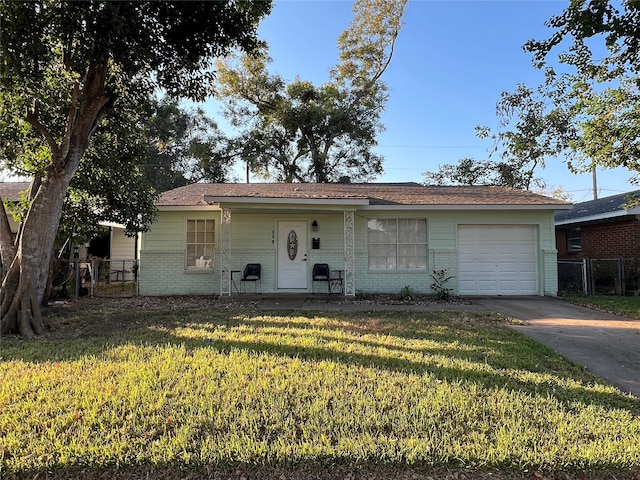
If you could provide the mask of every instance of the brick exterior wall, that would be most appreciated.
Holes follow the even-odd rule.
[[[581,226],[581,235],[582,243],[580,252],[570,252],[567,248],[567,227],[562,226],[556,227],[556,242],[559,259],[594,258],[636,258],[636,265],[640,257],[640,223],[638,219],[632,218],[619,221]]]

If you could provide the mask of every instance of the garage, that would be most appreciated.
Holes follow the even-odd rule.
[[[533,225],[458,225],[458,275],[460,295],[538,295],[538,242],[537,227]]]

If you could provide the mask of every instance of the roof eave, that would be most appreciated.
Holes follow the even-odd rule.
[[[158,205],[157,208],[161,211],[215,211],[221,209],[216,205]]]
[[[606,220],[611,219],[615,219],[627,216],[640,215],[640,207],[636,207],[631,209],[625,210],[619,210],[611,212],[607,212],[595,215],[576,217],[566,219],[554,222],[556,226],[568,225],[572,224]]]
[[[278,197],[227,197],[205,196],[204,201],[208,203],[216,203],[222,205],[247,204],[247,203],[256,204],[308,205],[316,205],[320,204],[325,205],[362,206],[370,204],[368,198],[306,198],[288,197],[284,198]]]
[[[571,209],[572,205],[558,204],[541,205],[535,204],[445,204],[425,204],[405,205],[398,204],[394,205],[370,205],[362,208],[361,210],[396,210],[400,209],[405,210],[550,210]]]

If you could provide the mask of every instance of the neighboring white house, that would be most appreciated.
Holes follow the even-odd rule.
[[[433,271],[444,270],[451,279],[449,285],[458,295],[557,295],[557,279],[554,210],[571,208],[570,204],[526,191],[487,186],[427,187],[415,183],[327,184],[193,184],[163,193],[158,201],[159,219],[143,237],[140,255],[139,292],[144,295],[199,294],[229,295],[237,292],[245,266],[250,263],[261,264],[260,287],[264,293],[312,292],[314,287],[312,272],[314,264],[328,263],[332,271],[331,277],[341,279],[340,291],[347,295],[355,295],[357,291],[373,293],[396,293],[406,285],[419,293],[429,293]]]
[[[124,226],[118,224],[105,222],[100,224],[103,228],[103,234],[94,239],[87,245],[80,245],[79,255],[81,259],[91,256],[112,260],[111,271],[113,272],[112,277],[116,276],[116,271],[125,272],[125,280],[133,280],[132,262],[138,258],[138,238],[126,236]],[[0,182],[0,198],[9,201],[16,201],[20,199],[21,193],[28,190],[30,182]],[[18,226],[10,214],[9,217],[10,226],[13,234],[17,232]],[[121,262],[125,262],[123,267]]]

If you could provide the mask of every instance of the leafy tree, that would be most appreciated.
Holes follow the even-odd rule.
[[[524,49],[534,54],[534,64],[541,68],[545,66],[550,53],[568,41],[569,47],[557,55],[560,62],[573,70],[569,73],[555,76],[557,91],[563,93],[550,99],[568,113],[577,133],[567,149],[570,169],[581,172],[593,169],[596,164],[608,168],[623,166],[631,171],[640,172],[640,125],[638,115],[640,64],[640,3],[632,0],[615,3],[598,0],[573,1],[561,14],[550,19],[546,24],[556,30],[547,40],[529,40]],[[631,182],[640,183],[640,177],[636,174]]]
[[[619,3],[602,0],[573,0],[561,14],[553,17],[546,22],[547,26],[556,30],[551,37],[542,41],[532,39],[525,44],[524,49],[534,54],[534,65],[541,69],[546,63],[547,57],[551,51],[567,39],[571,44],[567,50],[559,54],[560,62],[575,67],[582,78],[602,80],[619,78],[623,76],[636,76],[640,70],[640,3],[635,0],[625,0]]]
[[[507,140],[505,151],[513,160],[531,158],[530,164],[521,163],[525,171],[533,171],[532,167],[543,166],[546,156],[564,156],[571,171],[582,173],[593,170],[597,164],[606,168],[623,167],[635,172],[640,172],[640,120],[637,112],[640,98],[640,2],[631,0],[615,3],[602,0],[579,0],[570,2],[563,12],[547,21],[547,25],[556,31],[546,40],[531,40],[523,47],[534,55],[534,66],[545,69],[546,83],[535,91],[525,86],[519,86],[515,94],[503,94],[497,111],[519,119],[512,130],[494,135],[499,140]],[[557,54],[563,73],[558,73],[547,63],[551,52],[565,46],[570,46]],[[631,182],[640,183],[640,176],[636,175]]]
[[[227,102],[226,113],[233,126],[243,128],[230,145],[229,154],[241,155],[254,173],[286,182],[326,182],[366,180],[374,178],[382,172],[382,158],[371,151],[376,144],[376,136],[383,129],[380,116],[388,97],[386,85],[381,79],[392,59],[395,42],[400,29],[406,0],[356,0],[354,7],[354,19],[339,38],[340,60],[330,71],[330,81],[320,86],[298,78],[287,84],[280,76],[269,73],[267,68],[271,60],[264,49],[260,56],[246,56],[219,61],[217,93]]]
[[[495,142],[489,156],[499,155],[499,160],[478,160],[466,158],[453,165],[442,165],[437,172],[423,172],[427,184],[459,184],[474,185],[479,184],[503,186],[525,189],[547,190],[545,182],[536,175],[536,171],[544,167],[546,158],[560,156],[577,136],[567,109],[556,106],[549,109],[548,98],[559,94],[554,90],[557,86],[551,77],[549,83],[534,90],[521,83],[514,92],[502,92],[496,108],[500,122],[498,131],[493,132],[487,127],[476,127],[476,135],[480,138],[490,138]]]
[[[499,119],[499,127],[494,132],[488,127],[480,126],[476,127],[476,136],[483,139],[490,139],[494,142],[488,160],[462,159],[458,164],[440,166],[437,172],[428,171],[423,173],[426,183],[475,185],[476,184],[493,185],[545,192],[549,189],[543,179],[536,175],[537,171],[543,169],[548,158],[561,156],[576,138],[577,133],[563,96],[566,91],[566,85],[556,80],[555,73],[551,70],[546,70],[547,82],[535,89],[520,83],[513,92],[503,92],[496,104],[496,113]],[[553,100],[559,100],[554,106]]]
[[[448,164],[440,165],[437,171],[429,171],[423,172],[424,183],[428,185],[482,185],[503,186],[527,189],[531,181],[531,176],[533,172],[529,170],[523,171],[514,166],[504,162],[496,162],[489,160],[482,161],[470,158],[465,158],[460,160],[457,164]]]
[[[207,117],[202,108],[191,111],[180,107],[176,100],[164,99],[159,101],[153,101],[148,114],[149,118],[145,130],[148,141],[148,151],[144,169],[145,176],[156,189],[161,192],[191,183],[202,181],[214,183],[227,181],[231,174],[232,160],[228,159],[229,143],[214,121]]]
[[[571,142],[572,153],[570,167],[575,171],[582,171],[590,169],[596,164],[606,168],[623,167],[635,172],[640,172],[640,121],[638,108],[640,101],[639,78],[622,78],[617,86],[603,89],[596,93],[591,84],[576,79],[571,92],[572,102],[570,111],[581,133]],[[637,173],[632,182],[640,184],[640,179]]]
[[[45,331],[40,309],[47,278],[47,271],[67,190],[81,163],[93,161],[83,157],[95,132],[102,127],[110,114],[131,104],[121,99],[145,96],[158,89],[163,89],[171,96],[202,100],[209,91],[214,74],[209,67],[215,57],[226,54],[234,47],[250,51],[260,46],[256,34],[257,22],[270,11],[271,2],[110,2],[106,1],[66,2],[41,0],[30,2],[0,1],[0,63],[0,132],[4,142],[0,146],[0,158],[9,168],[17,168],[34,175],[34,194],[22,227],[15,256],[3,280],[0,296],[0,329],[1,333],[18,331],[28,337]]]

